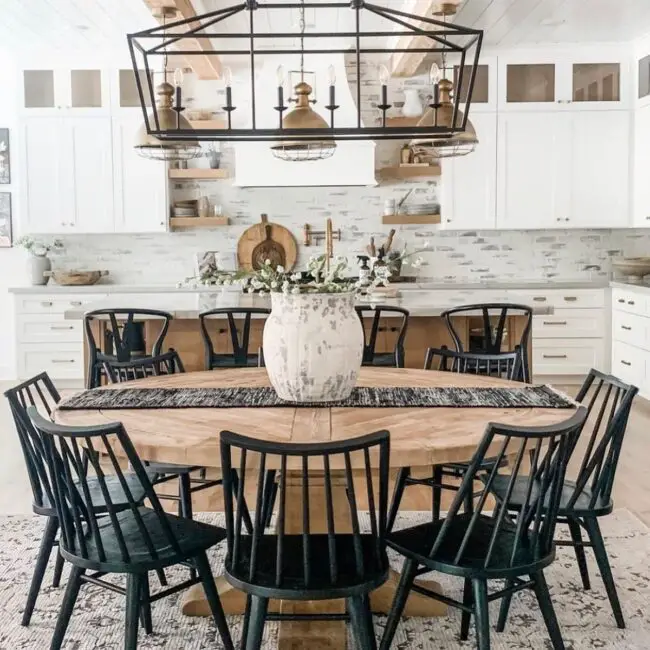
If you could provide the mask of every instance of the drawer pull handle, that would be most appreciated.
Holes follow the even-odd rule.
[[[625,365],[626,366],[630,366],[633,365],[629,362],[624,360],[621,360],[621,364]]]
[[[83,303],[80,301],[70,301],[70,305],[76,307],[81,306]]]
[[[74,326],[70,325],[68,326],[51,326],[50,329],[55,331],[58,330],[73,330],[74,328]]]
[[[630,305],[635,305],[635,302],[633,301],[628,301],[627,304]]]
[[[567,325],[567,321],[543,321],[543,324],[546,325]]]
[[[566,359],[567,357],[567,355],[552,355],[542,354],[543,358],[548,359]]]
[[[53,305],[54,304],[50,301],[42,301],[41,304],[42,307],[52,307]]]
[[[548,299],[545,297],[538,296],[533,298],[533,301],[540,302],[544,302]]]
[[[622,329],[627,331],[631,331],[633,329],[629,326],[622,325],[621,328]]]
[[[75,363],[75,360],[73,359],[52,359],[51,362],[54,363]]]
[[[577,301],[577,297],[571,296],[565,296],[564,299],[567,302],[573,302]]]
[[[619,297],[618,302],[623,304],[624,302],[625,304],[625,300],[621,298],[620,299]]]

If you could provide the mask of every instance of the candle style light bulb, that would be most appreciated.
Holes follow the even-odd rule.
[[[280,87],[284,85],[285,81],[285,71],[283,66],[279,65],[276,70],[277,85]]]
[[[386,86],[390,77],[389,69],[383,64],[378,67],[378,74],[379,80],[381,85]]]
[[[184,78],[184,72],[182,68],[178,67],[179,68],[176,68],[174,72],[173,79],[174,86],[178,87],[182,86]]]
[[[440,82],[442,77],[441,70],[437,63],[434,62],[431,66],[429,74],[430,82],[433,86]]]
[[[223,77],[226,87],[231,87],[232,83],[232,72],[230,68],[229,67],[225,67],[223,71]]]
[[[328,77],[329,85],[331,86],[335,85],[336,81],[336,73],[335,69],[333,65],[328,66]]]

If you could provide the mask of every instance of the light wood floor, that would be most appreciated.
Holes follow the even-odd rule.
[[[629,509],[650,527],[650,441],[650,402],[637,397],[631,416],[619,464],[614,492],[615,507]],[[31,514],[31,494],[20,448],[5,398],[0,398],[0,515],[13,514]],[[404,504],[405,509],[424,510],[430,508],[430,492],[409,488]],[[570,394],[575,394],[577,386],[557,387]],[[12,383],[0,382],[0,392],[10,387]],[[71,387],[63,384],[62,389]]]

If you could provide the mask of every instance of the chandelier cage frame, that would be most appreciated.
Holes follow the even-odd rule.
[[[127,39],[140,103],[147,132],[160,140],[187,141],[272,142],[283,140],[333,140],[348,141],[361,140],[444,139],[465,130],[479,62],[483,31],[374,4],[365,0],[351,0],[335,2],[262,2],[258,0],[247,0],[237,4],[128,35]],[[260,56],[301,55],[353,54],[357,80],[352,86],[353,96],[356,101],[356,126],[340,127],[335,125],[336,104],[331,85],[329,103],[325,108],[329,115],[329,128],[282,128],[283,113],[290,108],[283,103],[274,107],[279,113],[278,128],[258,128],[256,124],[256,58]],[[231,114],[237,109],[232,102],[232,89],[227,86],[226,105],[221,108],[226,114],[226,128],[178,129],[168,129],[161,129],[155,95],[151,57],[165,56],[172,45],[176,46],[172,53],[185,57],[212,55],[248,57],[250,65],[250,128],[233,128]],[[440,126],[435,124],[420,126],[390,125],[387,121],[387,111],[393,106],[384,101],[376,106],[382,114],[379,126],[364,126],[362,121],[361,72],[362,56],[370,54],[394,54],[408,52],[458,56],[456,87],[462,89],[468,76],[466,99],[461,102],[461,92],[454,92],[452,125]],[[354,38],[354,46],[342,48],[295,47],[291,49],[258,49],[258,44],[268,39],[300,40],[300,32],[258,32],[255,27],[255,14],[259,9],[274,10],[301,9],[348,9],[354,12],[355,31],[320,32],[311,31],[304,33],[304,41],[334,38]],[[414,48],[364,47],[363,40],[369,38],[390,38],[413,35],[429,38],[431,46]],[[193,50],[182,48],[183,39],[248,40],[248,49],[231,50],[221,47]],[[249,31],[234,33],[209,30],[223,21],[242,12],[248,12]],[[366,31],[361,29],[363,12],[375,14],[404,30]],[[173,109],[179,117],[183,111],[181,89],[177,87]],[[463,39],[461,44],[454,43],[453,38]],[[429,102],[428,107],[436,109],[436,105]]]

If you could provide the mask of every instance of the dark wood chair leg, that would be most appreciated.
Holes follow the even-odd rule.
[[[189,473],[179,474],[179,516],[188,519],[193,519],[192,493],[191,486],[191,478]],[[196,569],[190,567],[190,579],[196,579]]]
[[[57,550],[52,585],[55,588],[59,588],[61,579],[64,565],[64,560],[57,548]]]
[[[504,596],[501,600],[498,619],[496,627],[496,631],[500,633],[504,631],[508,616],[511,602],[512,598],[512,593]],[[506,580],[506,588],[511,588],[515,583],[511,580]]]
[[[151,634],[153,630],[152,627],[152,620],[150,596],[149,579],[148,573],[140,578],[140,591],[141,605],[140,614],[141,623],[146,635]]]
[[[350,617],[353,630],[360,650],[376,650],[377,646],[371,610],[370,609],[369,599],[367,595],[357,596],[346,599],[347,607]]]
[[[472,581],[472,587],[474,599],[475,613],[475,619],[477,642],[477,650],[490,650],[490,633],[487,584],[485,580],[476,579]]]
[[[60,650],[74,607],[79,591],[81,584],[81,580],[84,570],[73,566],[70,575],[55,627],[50,646],[50,650]]]
[[[574,547],[576,558],[584,589],[589,591],[590,587],[590,581],[586,559],[585,549],[584,549],[580,525],[577,520],[569,518],[567,522]]]
[[[256,596],[251,596],[250,617],[245,644],[241,646],[247,650],[259,650],[261,647],[265,622],[268,606],[268,599]]]
[[[141,601],[141,580],[140,576],[133,574],[127,574],[126,599],[125,625],[124,646],[124,650],[137,650],[137,643],[139,627],[139,617]]]
[[[156,572],[160,585],[164,587],[164,586],[168,586],[168,582],[165,575],[164,570],[160,569],[157,569]]]
[[[599,525],[595,518],[585,518],[584,521],[593,549],[598,565],[607,593],[617,625],[621,629],[625,629],[625,623],[613,576],[611,570],[606,549]]]
[[[471,616],[471,612],[462,611],[461,618],[461,626],[460,639],[464,641],[468,639]],[[473,606],[473,596],[471,579],[465,577],[464,581],[463,600],[463,604],[469,607]]]
[[[214,621],[221,637],[225,650],[234,650],[234,647],[226,619],[206,553],[202,553],[195,558],[196,564],[208,602],[210,606]]]
[[[432,490],[432,521],[436,522],[440,520],[442,490],[441,486],[443,475],[441,466],[433,466],[433,481],[435,485]]]
[[[565,647],[548,588],[543,572],[540,572],[530,577],[534,580],[534,590],[545,622],[554,650],[565,650]]]
[[[410,474],[410,467],[403,467],[405,468],[400,468],[396,476],[392,500],[387,521],[387,530],[391,531],[394,525],[397,514],[398,514],[400,505],[406,485],[406,481]]]
[[[41,542],[37,559],[21,623],[24,627],[29,625],[47,566],[54,544],[59,525],[57,517],[49,517],[47,521]]]
[[[417,568],[417,563],[413,560],[406,560],[403,566],[401,577],[395,595],[380,644],[380,650],[389,650],[404,609],[409,594],[416,576]]]

